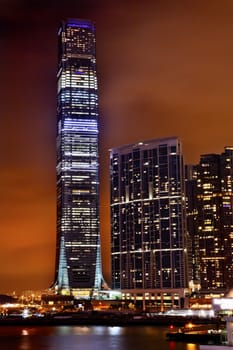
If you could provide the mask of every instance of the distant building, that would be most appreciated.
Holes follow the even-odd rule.
[[[0,305],[5,304],[13,304],[18,302],[18,298],[13,296],[2,294],[0,294]]]
[[[225,292],[229,290],[233,287],[233,272],[232,268],[233,260],[233,147],[225,147],[223,154],[207,154],[201,156],[199,164],[195,167],[196,171],[194,176],[193,189],[196,193],[195,214],[195,229],[188,224],[188,228],[192,236],[196,251],[198,251],[200,284],[202,291],[220,291]]]
[[[121,290],[125,298],[146,299],[158,308],[183,307],[188,285],[187,246],[185,211],[184,169],[181,142],[176,138],[168,138],[164,139],[152,140],[124,146],[112,149],[110,154],[111,162],[111,231],[112,249],[111,253],[112,259],[112,288]]]
[[[198,292],[200,289],[200,258],[199,245],[198,224],[197,213],[198,215],[197,206],[197,167],[192,165],[185,165],[185,183],[186,203],[186,207],[187,229],[188,237],[189,273],[189,285],[193,292]]]
[[[74,19],[61,23],[58,34],[58,49],[57,96],[57,231],[56,263],[55,286],[57,291],[63,294],[71,294],[81,298],[90,298],[95,296],[101,288],[102,278],[100,247],[99,209],[99,122],[95,47],[96,41],[94,24],[88,21]]]

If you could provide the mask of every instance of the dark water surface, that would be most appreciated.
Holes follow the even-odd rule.
[[[0,350],[119,350],[194,350],[198,350],[200,346],[193,344],[186,344],[166,341],[165,335],[169,328],[152,326],[120,327],[94,326],[84,326],[32,327],[18,327],[4,326],[0,328]]]

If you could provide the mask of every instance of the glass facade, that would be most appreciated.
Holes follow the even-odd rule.
[[[98,108],[95,43],[95,28],[92,22],[80,20],[69,20],[61,24],[58,34],[58,46],[57,101],[57,231],[56,278],[56,288],[63,293],[68,292],[79,296],[90,297],[94,291],[100,289],[102,278],[100,248],[99,210],[99,183]]]
[[[136,144],[121,147],[111,150],[111,220],[112,256],[112,289],[171,289],[187,288],[187,261],[185,215],[184,172],[181,144],[177,138],[146,141]]]

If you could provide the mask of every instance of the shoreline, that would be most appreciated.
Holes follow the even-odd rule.
[[[217,318],[207,319],[178,316],[163,316],[159,315],[151,316],[136,314],[123,314],[104,312],[81,312],[76,313],[65,313],[49,314],[42,317],[35,317],[35,316],[24,318],[17,316],[18,317],[9,316],[0,318],[0,326],[57,326],[61,325],[76,326],[87,326],[92,325],[99,326],[165,326],[182,327],[191,322],[192,324],[199,325],[209,325],[218,327],[225,324],[224,322]]]

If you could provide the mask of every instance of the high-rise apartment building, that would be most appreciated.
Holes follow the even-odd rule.
[[[198,223],[197,217],[198,212],[197,207],[197,167],[193,165],[185,165],[185,182],[186,204],[186,212],[187,226],[188,238],[189,270],[189,281],[190,287],[194,293],[200,290],[200,257],[199,246]]]
[[[100,248],[99,209],[99,147],[98,106],[95,45],[96,41],[94,24],[88,21],[72,19],[62,23],[59,29],[58,36],[59,49],[57,80],[57,205],[57,236],[56,259],[56,270],[55,283],[56,289],[62,293],[70,293],[79,297],[90,298],[101,288],[102,276]]]
[[[206,291],[220,291],[225,292],[233,287],[233,272],[232,268],[233,260],[233,147],[226,147],[222,154],[212,154],[202,155],[199,163],[195,168],[195,180],[193,189],[197,194],[195,207],[196,212],[195,216],[196,224],[194,228],[189,226],[190,234],[194,233],[193,242],[195,242],[199,257],[199,271],[201,290]]]
[[[168,138],[142,142],[112,149],[110,154],[111,162],[111,210],[112,268],[112,288],[121,290],[125,298],[137,299],[144,298],[159,308],[184,306],[185,295],[188,285],[187,246],[185,210],[184,171],[181,142],[176,138]]]

